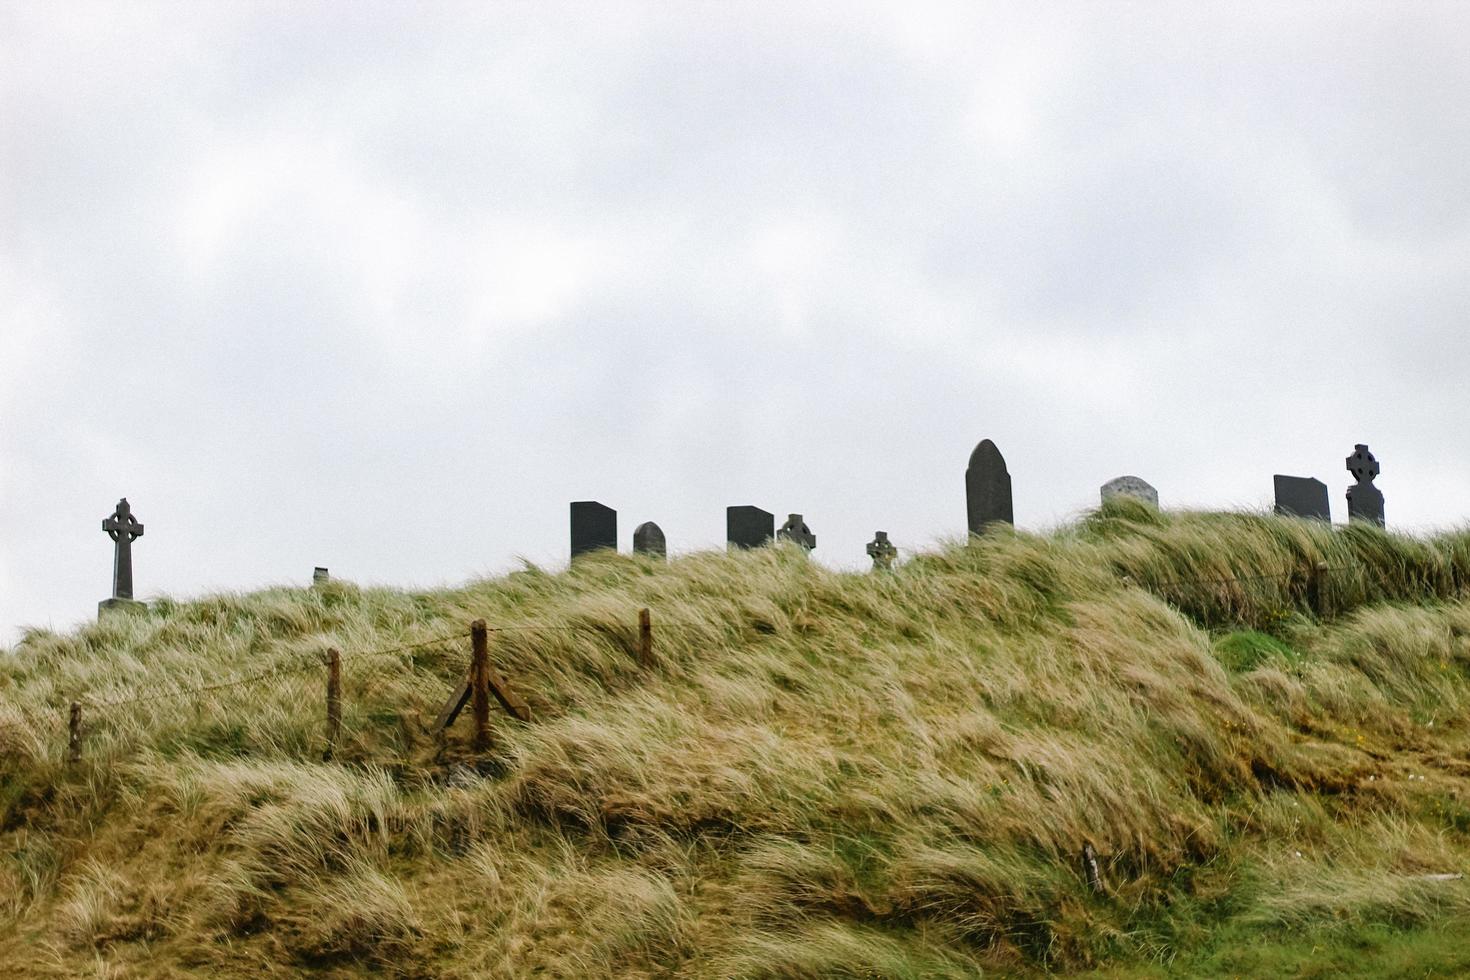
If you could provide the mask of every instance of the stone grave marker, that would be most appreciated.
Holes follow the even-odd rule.
[[[816,548],[816,537],[805,523],[801,514],[790,514],[787,520],[777,532],[777,539],[794,542],[809,552]]]
[[[889,540],[887,531],[875,531],[875,539],[866,545],[866,552],[873,562],[873,571],[890,571],[897,555],[897,549]]]
[[[1275,498],[1274,512],[1279,515],[1317,520],[1330,523],[1331,519],[1328,487],[1325,483],[1314,478],[1283,475],[1273,475]]]
[[[1380,472],[1380,465],[1366,444],[1356,444],[1354,453],[1346,458],[1346,467],[1356,481],[1355,486],[1349,487],[1346,494],[1350,521],[1369,521],[1381,526],[1385,525],[1384,499],[1380,490],[1372,482]]]
[[[968,528],[971,534],[979,534],[989,525],[996,523],[1014,524],[1011,480],[1004,458],[991,440],[985,439],[980,442],[971,454],[965,476],[966,487]]]
[[[666,558],[667,552],[665,534],[655,522],[646,522],[639,525],[635,530],[633,536],[633,553],[638,554],[643,554]]]
[[[326,583],[330,580],[328,567],[315,566],[313,570],[313,576],[312,581],[314,586],[318,586]]]
[[[570,503],[570,550],[572,558],[600,549],[617,550],[617,514],[615,510],[595,501],[579,501]]]
[[[1129,497],[1146,502],[1157,508],[1159,504],[1158,492],[1152,485],[1137,476],[1125,475],[1116,478],[1102,485],[1100,489],[1101,500],[1105,503],[1115,497]]]
[[[755,506],[744,505],[727,507],[727,543],[728,547],[753,548],[762,546],[774,539],[774,515]]]
[[[113,514],[102,521],[102,528],[114,542],[114,567],[112,596],[100,602],[98,610],[99,619],[104,612],[113,610],[138,611],[146,608],[145,604],[134,600],[131,549],[132,541],[144,535],[144,525],[133,516],[128,501],[124,497],[119,502]]]

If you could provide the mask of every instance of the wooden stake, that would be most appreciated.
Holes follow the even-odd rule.
[[[638,657],[640,666],[649,670],[655,666],[653,651],[653,640],[650,609],[644,608],[639,611],[639,638]]]
[[[1091,890],[1095,894],[1102,894],[1106,891],[1101,876],[1095,850],[1089,840],[1085,841],[1082,850],[1082,862],[1086,879]]]
[[[471,624],[472,654],[470,677],[471,697],[474,716],[474,747],[478,752],[487,749],[490,744],[489,724],[490,670],[488,658],[488,631],[484,620],[476,620]]]
[[[1327,600],[1326,579],[1329,567],[1325,561],[1318,561],[1309,572],[1307,587],[1309,605],[1315,614],[1320,618],[1327,618]]]
[[[68,725],[69,739],[67,761],[73,763],[79,762],[81,757],[81,704],[75,701],[70,704]]]
[[[330,648],[328,652],[327,693],[327,746],[323,756],[323,761],[330,761],[333,757],[340,733],[341,725],[341,676],[340,653],[336,648]]]

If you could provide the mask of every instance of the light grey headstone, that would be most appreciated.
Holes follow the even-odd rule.
[[[1275,498],[1274,512],[1279,515],[1305,518],[1331,523],[1330,506],[1328,489],[1325,483],[1314,478],[1283,475],[1273,475]]]
[[[666,558],[667,552],[665,534],[655,522],[645,522],[636,528],[633,535],[633,550],[635,554],[643,554],[652,555],[662,558]]]
[[[1004,458],[991,440],[985,439],[980,442],[971,454],[965,476],[966,484],[968,528],[971,534],[980,534],[989,524],[1000,523],[1014,524],[1011,480]]]
[[[1347,489],[1349,521],[1367,521],[1383,526],[1385,522],[1384,499],[1382,493],[1372,482],[1380,472],[1380,465],[1366,444],[1356,444],[1354,453],[1346,458],[1346,467],[1356,481],[1355,485]]]
[[[808,551],[814,550],[816,546],[816,537],[805,523],[801,514],[790,514],[787,520],[777,532],[777,539],[794,542]]]
[[[1145,480],[1131,475],[1124,475],[1116,478],[1102,485],[1100,489],[1101,499],[1104,503],[1112,498],[1121,496],[1135,498],[1148,503],[1155,507],[1159,506],[1158,491]]]
[[[617,551],[617,514],[615,510],[595,501],[579,501],[570,503],[570,549],[572,558],[596,550],[605,549]]]

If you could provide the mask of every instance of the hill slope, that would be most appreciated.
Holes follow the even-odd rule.
[[[655,562],[607,555],[552,576],[534,568],[449,591],[408,593],[343,585],[157,603],[147,617],[119,617],[67,636],[35,631],[0,661],[0,963],[22,976],[322,975],[489,976],[957,976],[1050,969],[1214,973],[1470,970],[1454,933],[1469,917],[1470,809],[1470,532],[1423,540],[1254,515],[1164,514],[1121,500],[1075,525],[1044,536],[1003,531],[909,560],[892,574],[833,574],[789,547]],[[474,750],[469,710],[439,739],[430,724],[467,667],[469,621],[490,623],[492,660],[533,708],[530,724],[495,713],[490,748]],[[323,650],[342,650],[342,736],[326,763]],[[655,667],[637,664],[637,610],[653,611]],[[67,703],[82,702],[80,761],[67,763]]]

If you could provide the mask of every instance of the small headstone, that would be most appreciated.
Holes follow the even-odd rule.
[[[804,521],[801,514],[790,514],[787,520],[777,532],[777,539],[794,542],[809,552],[816,548],[816,538]]]
[[[113,514],[103,521],[102,528],[115,543],[112,597],[99,603],[99,618],[105,612],[113,610],[135,611],[145,609],[145,604],[134,600],[131,552],[131,542],[144,534],[144,526],[132,515],[128,501],[124,497],[119,502]]]
[[[595,501],[579,501],[570,503],[570,552],[572,558],[596,550],[606,549],[617,551],[617,514],[615,510]]]
[[[1274,509],[1275,514],[1331,522],[1329,494],[1326,484],[1314,478],[1280,475],[1274,475],[1275,504]]]
[[[1372,482],[1380,472],[1380,465],[1366,444],[1356,444],[1354,453],[1346,458],[1346,467],[1357,483],[1347,489],[1349,521],[1370,521],[1381,526],[1385,525],[1384,499],[1380,490]]]
[[[325,567],[318,566],[314,567],[312,580],[314,586],[323,584],[329,582],[329,570]]]
[[[1011,480],[1004,459],[992,440],[986,439],[980,442],[972,453],[965,476],[966,486],[968,527],[971,534],[979,534],[989,525],[995,523],[1014,524]]]
[[[655,522],[645,522],[636,528],[633,535],[633,550],[635,554],[643,554],[666,558],[667,552],[665,534]]]
[[[774,538],[774,515],[755,506],[743,505],[727,507],[727,546],[750,549],[763,546]]]
[[[889,540],[887,531],[875,531],[875,539],[866,545],[866,553],[872,558],[874,571],[883,571],[890,570],[897,555],[897,549]]]
[[[1159,504],[1158,492],[1154,487],[1142,479],[1135,476],[1125,475],[1116,478],[1102,485],[1100,489],[1101,500],[1105,503],[1115,497],[1129,497],[1146,502],[1157,508]]]

